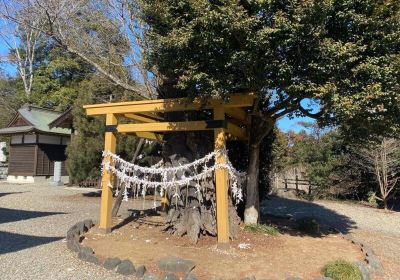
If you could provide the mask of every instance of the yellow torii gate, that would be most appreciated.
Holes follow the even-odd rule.
[[[234,95],[226,102],[216,99],[210,99],[206,102],[199,99],[189,100],[185,98],[171,99],[164,99],[87,105],[83,106],[88,116],[105,115],[106,119],[104,150],[112,153],[116,153],[116,133],[135,134],[139,137],[161,141],[162,137],[161,132],[185,131],[214,130],[215,149],[224,149],[227,137],[240,140],[248,140],[248,126],[251,122],[245,109],[253,106],[256,96],[252,94]],[[228,190],[228,174],[227,169],[216,169],[215,179],[216,185],[217,230],[218,244],[229,244]],[[108,187],[114,179],[110,171],[103,173],[99,229],[108,234],[111,230],[112,196],[112,190]],[[164,121],[160,113],[183,111],[207,110],[213,110],[213,120],[203,120],[176,122]],[[119,123],[117,118],[121,116],[135,123]],[[225,158],[221,155],[216,162],[225,163]]]

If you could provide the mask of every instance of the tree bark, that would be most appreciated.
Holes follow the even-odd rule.
[[[249,163],[247,173],[246,200],[244,215],[244,224],[257,224],[259,217],[259,173],[260,153],[260,149],[261,143],[266,136],[271,132],[274,126],[275,122],[273,119],[266,119],[256,115],[255,114],[252,118],[250,137],[249,154]]]
[[[259,192],[258,188],[259,178],[260,144],[255,143],[250,145],[249,150],[249,164],[247,174],[246,199],[246,206],[244,214],[244,218],[245,224],[257,224],[259,215]]]

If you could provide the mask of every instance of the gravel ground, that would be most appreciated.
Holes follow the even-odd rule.
[[[94,190],[76,189],[57,187],[51,187],[43,185],[12,185],[5,183],[0,183],[0,279],[4,280],[13,279],[107,279],[127,279],[114,273],[90,264],[85,263],[79,260],[66,248],[65,237],[67,230],[77,222],[89,218],[98,219],[99,209],[99,198],[84,198],[80,194],[89,192]],[[127,207],[134,208],[131,203],[123,203],[121,214],[128,214]]]
[[[50,187],[43,185],[12,185],[0,182],[0,279],[92,279],[128,279],[90,264],[85,263],[77,259],[74,254],[67,250],[64,237],[68,229],[75,223],[84,219],[91,218],[97,219],[99,211],[99,198],[86,197],[81,194],[89,195],[94,190]],[[358,205],[327,201],[319,201],[314,203],[284,198],[273,198],[264,202],[262,208],[264,212],[277,215],[288,214],[292,215],[296,218],[307,216],[314,216],[324,224],[338,228],[345,233],[349,233],[370,245],[384,264],[386,274],[385,279],[391,280],[400,279],[400,212],[387,212]],[[128,214],[128,209],[142,209],[141,201],[137,206],[130,203],[123,203],[121,214]],[[148,207],[152,207],[152,202],[148,201]]]
[[[322,201],[310,202],[293,199],[277,197],[273,197],[264,201],[261,207],[263,213],[275,215],[291,215],[296,219],[304,217],[314,217],[323,225],[329,227],[334,227],[340,230],[344,233],[349,233],[357,239],[364,242],[372,247],[378,257],[383,263],[385,272],[384,279],[391,280],[400,279],[400,212],[390,211],[386,211],[352,203],[331,201]]]

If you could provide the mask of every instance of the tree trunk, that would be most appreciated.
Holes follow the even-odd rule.
[[[244,214],[244,224],[257,224],[259,217],[259,173],[260,153],[260,149],[261,143],[266,136],[271,132],[274,126],[274,120],[267,120],[258,116],[253,116],[252,119],[250,135],[249,156],[249,163],[247,173],[246,200],[246,204]]]
[[[208,234],[213,236],[217,235],[216,222],[215,187],[213,177],[189,183],[187,186],[176,187],[176,189],[170,189],[167,195],[170,202],[170,206],[166,221],[165,231],[181,236],[186,234],[193,243],[197,243],[200,234]],[[168,166],[177,166],[186,164],[202,157],[212,150],[212,134],[207,132],[200,132],[198,133],[168,133],[164,138],[166,142],[163,146],[163,157]],[[240,220],[231,201],[229,213],[230,219],[230,236],[232,239],[236,237],[238,232]],[[183,176],[189,177],[200,170],[192,170],[185,174],[177,173],[167,180],[179,179]],[[197,193],[197,185],[200,186],[201,191]]]
[[[217,235],[216,222],[215,191],[214,178],[210,178],[197,182],[191,182],[186,186],[174,189],[170,189],[167,195],[169,202],[169,208],[166,222],[165,231],[182,236],[186,234],[195,244],[198,240],[200,234],[209,234],[213,236]],[[193,133],[173,132],[164,134],[164,143],[162,149],[162,153],[163,159],[167,166],[177,166],[191,162],[205,155],[214,150],[213,136],[213,132],[207,131]],[[160,98],[173,98],[186,97],[186,93],[181,91],[175,86],[178,81],[165,79],[159,87]],[[211,116],[198,111],[189,113],[181,112],[165,113],[164,117],[166,121],[183,121],[203,119]],[[240,219],[237,214],[235,207],[230,203],[229,215],[230,221],[230,237],[235,238],[239,228]],[[184,175],[188,177],[202,170],[192,170],[185,174],[175,174],[167,180],[179,179]],[[197,184],[200,185],[201,192],[197,192]]]
[[[256,143],[250,145],[249,150],[249,164],[247,174],[246,199],[246,206],[244,214],[244,218],[245,224],[257,224],[259,215],[259,192],[258,188],[259,178],[259,163],[260,145]]]

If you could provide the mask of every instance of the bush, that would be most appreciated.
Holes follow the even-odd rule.
[[[337,260],[327,264],[323,269],[323,272],[324,276],[332,278],[334,280],[362,280],[362,275],[360,269],[356,266],[346,261],[342,260]]]
[[[246,225],[244,229],[249,232],[257,233],[261,233],[274,236],[278,234],[279,234],[279,230],[274,226],[272,225],[260,224],[256,224],[254,225]]]
[[[297,229],[305,233],[310,234],[318,234],[320,231],[320,227],[318,222],[315,218],[311,218],[307,217],[308,218],[303,218],[297,221]]]

